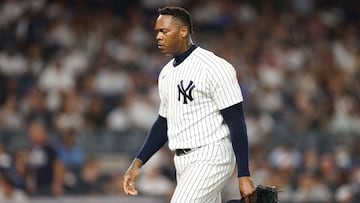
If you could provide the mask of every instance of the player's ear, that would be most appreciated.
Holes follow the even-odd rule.
[[[185,37],[189,34],[189,30],[187,26],[182,26],[180,29],[180,33],[181,37]]]

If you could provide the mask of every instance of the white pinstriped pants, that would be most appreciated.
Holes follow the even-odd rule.
[[[231,143],[229,139],[225,138],[216,143],[204,146],[200,148],[183,155],[177,156],[174,157],[174,162],[177,174],[177,186],[171,200],[171,203],[221,203],[221,192],[223,188],[228,181],[235,167],[235,157]]]

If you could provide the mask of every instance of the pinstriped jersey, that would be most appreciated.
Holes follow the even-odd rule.
[[[206,50],[198,46],[184,61],[175,67],[173,66],[174,59],[164,66],[158,78],[158,84],[160,99],[159,115],[163,117],[167,118],[169,148],[172,150],[183,148],[192,148],[214,143],[229,135],[229,130],[222,117],[219,111],[244,100],[236,76],[236,72],[232,65],[225,60]]]

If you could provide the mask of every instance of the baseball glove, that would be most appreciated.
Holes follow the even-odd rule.
[[[256,190],[256,203],[279,203],[278,196],[278,192],[279,192],[275,186],[272,187],[260,185],[257,185]],[[243,203],[245,202],[243,198],[242,199],[234,200],[230,200],[225,203]]]

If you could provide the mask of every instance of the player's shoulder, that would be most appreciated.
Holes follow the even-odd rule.
[[[213,52],[200,47],[198,47],[194,52],[194,56],[195,56],[205,63],[210,67],[228,66],[231,66],[231,64],[223,58],[217,55]]]
[[[228,61],[221,57],[217,55],[213,52],[200,47],[198,47],[198,48],[194,50],[194,56],[196,57],[204,63],[208,69],[212,70],[213,69],[229,69],[227,68],[233,69],[233,67]]]

